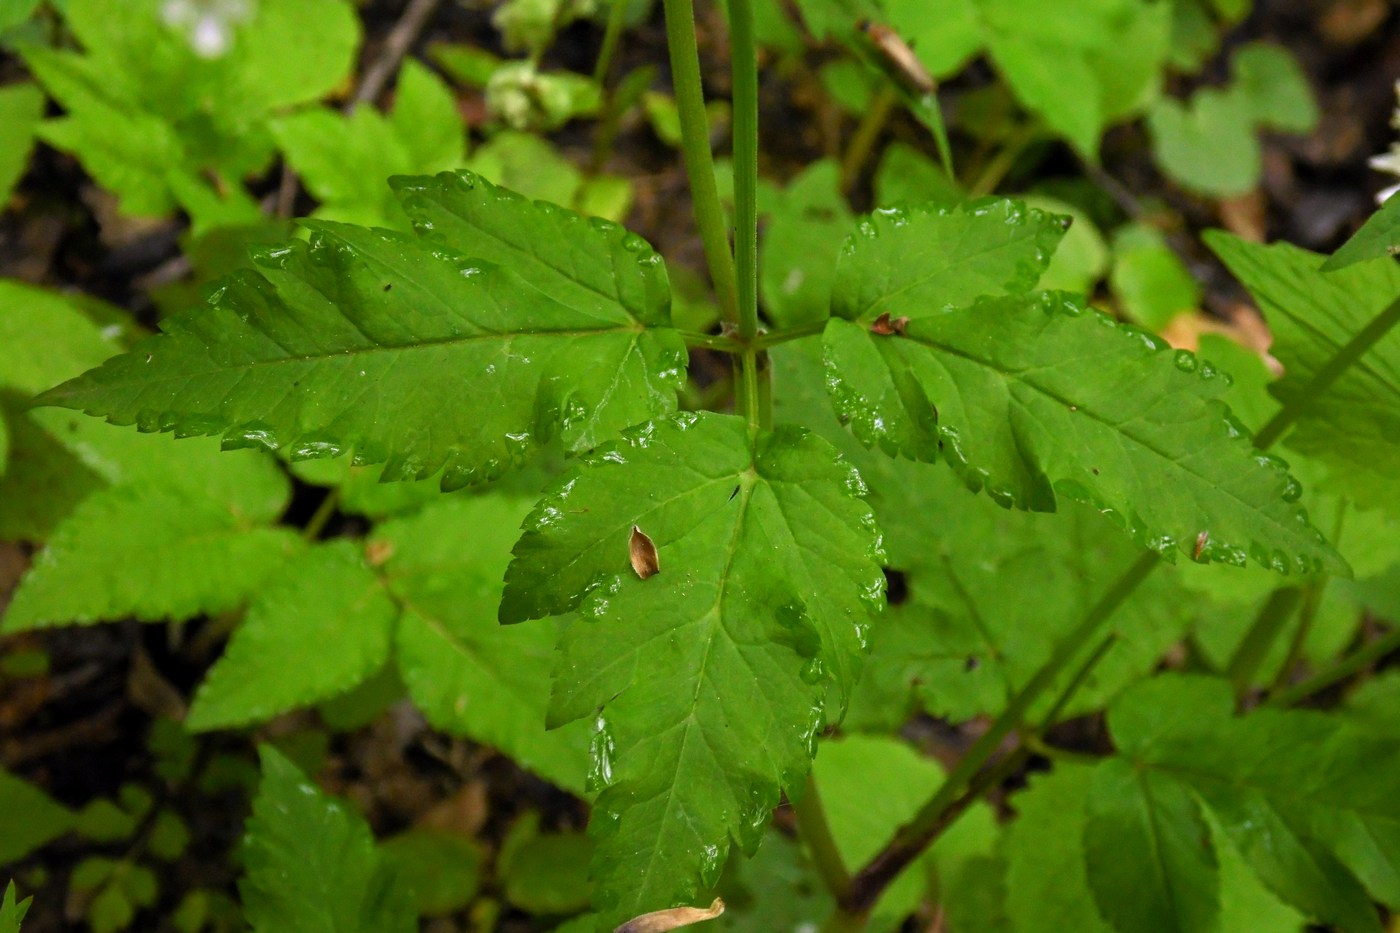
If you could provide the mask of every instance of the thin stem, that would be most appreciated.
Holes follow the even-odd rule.
[[[1370,664],[1395,651],[1400,649],[1400,629],[1396,629],[1362,648],[1333,666],[1287,689],[1271,695],[1263,705],[1273,707],[1285,707],[1290,706],[1350,676]]]
[[[735,354],[743,352],[743,345],[731,337],[723,335],[714,335],[688,331],[680,331],[680,335],[687,345],[701,347],[719,352],[731,353]]]
[[[968,190],[969,197],[979,197],[992,193],[1001,183],[1014,165],[1016,160],[1035,136],[1039,129],[1032,121],[1021,126],[986,166]]]
[[[765,426],[766,417],[762,406],[759,382],[759,364],[756,351],[748,349],[735,359],[739,389],[739,395],[735,405],[747,420],[751,434],[756,434],[759,429]]]
[[[754,12],[751,0],[729,0],[730,46],[733,89],[733,140],[735,219],[735,254],[738,307],[738,337],[746,345],[753,340],[758,330],[757,289],[757,208],[758,96],[757,54],[754,33]]]
[[[898,93],[888,83],[877,93],[861,120],[846,149],[841,166],[841,189],[846,192],[850,191],[868,159],[898,100]]]
[[[410,0],[404,13],[391,30],[382,46],[379,54],[366,71],[350,102],[344,108],[347,113],[358,105],[376,100],[389,79],[442,0]]]
[[[340,489],[336,487],[329,490],[303,529],[302,538],[307,541],[314,541],[319,537],[329,519],[333,516],[340,502]]]
[[[733,256],[730,250],[725,216],[718,193],[709,141],[709,128],[704,102],[695,32],[692,0],[664,0],[666,29],[673,83],[682,135],[682,149],[696,220],[711,276],[722,309],[727,319],[738,323],[738,301]]]
[[[1079,624],[1057,646],[1052,657],[1009,702],[1005,710],[959,761],[940,788],[909,823],[900,828],[879,854],[853,877],[850,897],[842,908],[868,910],[891,880],[923,852],[928,845],[948,824],[948,813],[1000,746],[1005,737],[1019,727],[1027,712],[1054,683],[1064,668],[1076,657],[1120,606],[1152,572],[1160,561],[1157,554],[1149,552],[1142,555],[1101,598]]]
[[[757,349],[767,349],[783,343],[823,333],[827,324],[827,319],[823,319],[758,335],[752,345]]]
[[[1302,592],[1298,587],[1286,587],[1274,591],[1259,612],[1251,626],[1230,660],[1225,673],[1233,683],[1237,697],[1244,697],[1250,689],[1262,663],[1285,625],[1301,602]]]
[[[1400,295],[1384,309],[1321,367],[1307,385],[1294,390],[1290,399],[1255,436],[1254,445],[1261,450],[1266,449],[1281,438],[1294,424],[1332,385],[1343,374],[1366,353],[1400,321]]]
[[[801,801],[792,804],[797,821],[798,832],[806,844],[818,874],[829,892],[838,900],[846,896],[850,883],[850,874],[838,849],[831,831],[815,780],[809,771]]]
[[[604,87],[618,48],[625,21],[628,0],[613,0],[602,43],[593,76],[593,82],[601,91]]]

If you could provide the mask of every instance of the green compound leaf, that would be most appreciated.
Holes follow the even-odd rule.
[[[496,476],[558,431],[572,449],[587,449],[624,427],[674,408],[687,357],[679,335],[664,326],[669,316],[664,265],[644,241],[619,227],[520,199],[465,173],[400,182],[405,207],[429,239],[314,221],[309,243],[294,242],[258,255],[255,269],[237,273],[214,294],[208,306],[169,320],[162,334],[43,396],[42,403],[78,408],[117,423],[186,435],[222,433],[225,446],[290,447],[293,458],[331,457],[353,448],[357,463],[386,463],[384,479],[424,478],[442,470],[442,487],[449,490]],[[511,268],[475,257],[484,253],[510,258]]]
[[[331,697],[350,689],[384,665],[388,658],[397,608],[385,593],[377,576],[350,541],[339,541],[307,550],[290,561],[259,590],[225,652],[198,691],[185,725],[197,732],[263,721],[284,711]]]
[[[557,627],[551,624],[505,627],[497,623],[496,612],[510,551],[527,508],[524,502],[488,496],[441,501],[412,516],[379,526],[369,547],[387,554],[381,569],[392,597],[403,607],[394,645],[401,677],[416,705],[436,728],[500,748],[520,765],[575,793],[583,793],[588,760],[588,734],[584,724],[546,731],[545,722]]]
[[[276,750],[264,745],[261,749],[263,779],[248,823],[243,858],[247,874],[239,885],[247,920],[257,933],[282,933],[293,930],[308,933],[408,933],[418,928],[414,900],[395,876],[390,860],[378,851],[366,822],[343,803],[324,794]]]
[[[716,879],[733,840],[752,850],[783,787],[795,788],[808,768],[816,731],[827,717],[829,690],[844,698],[857,673],[869,617],[883,590],[878,542],[859,478],[828,444],[802,430],[785,427],[751,436],[743,420],[728,416],[687,414],[649,423],[587,458],[531,513],[508,574],[502,618],[521,619],[578,608],[563,636],[550,719],[557,723],[587,717],[595,722],[594,777],[604,788],[595,806],[597,901],[607,921],[693,900]],[[634,526],[655,542],[660,571],[643,580],[629,567],[629,544]]]
[[[237,606],[298,547],[298,538],[290,531],[256,526],[275,515],[242,514],[227,504],[183,490],[119,486],[93,493],[60,523],[18,588],[4,618],[3,630],[9,632],[56,625],[118,620],[130,616],[146,621],[189,618],[202,612],[220,612]],[[133,566],[132,553],[143,555],[139,566]]]
[[[1363,506],[1392,506],[1400,491],[1400,329],[1392,328],[1354,364],[1348,367],[1324,392],[1318,393],[1309,384],[1358,333],[1400,297],[1400,266],[1388,258],[1353,265],[1323,273],[1324,257],[1287,244],[1257,245],[1223,233],[1209,232],[1205,240],[1256,299],[1275,338],[1270,352],[1284,364],[1285,376],[1270,387],[1273,394],[1286,405],[1303,406],[1295,428],[1286,438],[1286,444],[1333,468],[1331,483]]]
[[[1177,550],[1201,559],[1243,565],[1248,557],[1279,571],[1305,573],[1324,568],[1345,573],[1346,564],[1325,542],[1296,503],[1302,491],[1282,462],[1257,454],[1218,398],[1229,382],[1187,351],[1165,352],[1165,345],[1144,332],[1123,326],[1057,292],[979,300],[969,307],[942,313],[898,299],[882,306],[903,318],[901,333],[878,334],[870,322],[830,321],[824,336],[828,382],[836,411],[864,444],[924,461],[946,458],[971,489],[982,489],[1004,506],[1052,512],[1059,496],[1087,502],[1118,517],[1134,539],[1162,554]],[[900,280],[886,278],[889,294],[899,295]]]
[[[1068,225],[1068,219],[1032,209],[1016,201],[983,199],[951,208],[904,206],[879,210],[862,219],[841,250],[832,295],[832,315],[850,319],[873,320],[883,313],[923,317],[967,305],[980,296],[1026,292],[1037,285]]]
[[[1400,742],[1367,734],[1342,718],[1322,713],[1260,710],[1239,719],[1233,715],[1234,695],[1227,680],[1168,675],[1136,686],[1109,709],[1109,726],[1126,764],[1161,788],[1174,785],[1166,796],[1179,802],[1184,791],[1202,801],[1260,879],[1285,901],[1319,921],[1349,930],[1380,931],[1368,894],[1392,906],[1400,902],[1400,801],[1389,790],[1400,773]],[[1154,819],[1175,823],[1178,837],[1185,836],[1180,808],[1145,799]],[[1307,749],[1307,755],[1280,754],[1280,749]],[[1111,858],[1124,859],[1121,847]],[[1114,895],[1102,886],[1100,897]]]

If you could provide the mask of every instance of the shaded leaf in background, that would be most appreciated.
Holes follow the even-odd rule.
[[[1110,286],[1125,318],[1159,333],[1178,315],[1194,311],[1201,301],[1201,287],[1158,230],[1147,225],[1124,225],[1115,232],[1113,240],[1113,266],[1110,278]]]
[[[607,922],[690,901],[715,882],[733,839],[754,848],[783,787],[795,787],[807,770],[815,735],[828,710],[838,714],[858,670],[867,620],[883,589],[876,536],[858,477],[824,441],[789,426],[751,436],[742,419],[712,414],[689,414],[649,423],[592,455],[562,480],[531,514],[509,570],[501,618],[512,621],[569,611],[550,716],[556,724],[586,717],[595,722],[594,777],[603,788],[594,809],[596,900]],[[627,543],[632,525],[644,528],[658,548],[662,573],[640,581],[627,564]]]
[[[405,933],[418,929],[414,902],[395,872],[391,860],[378,849],[364,819],[342,802],[324,794],[276,750],[264,745],[261,750],[263,778],[248,821],[243,851],[244,877],[238,884],[247,920],[258,933],[281,933],[285,931],[324,931],[328,933]]]
[[[387,661],[398,608],[385,593],[381,582],[351,541],[340,540],[309,548],[286,562],[259,590],[224,653],[199,688],[186,722],[189,729],[200,731],[265,721],[280,713],[343,693],[377,670]]]
[[[760,272],[760,292],[765,315],[776,326],[785,327],[822,320],[829,315],[832,282],[841,239],[850,228],[853,217],[839,188],[840,168],[834,161],[824,160],[808,167],[777,196],[769,214],[761,247]]]
[[[812,768],[837,848],[848,867],[866,864],[938,789],[945,777],[942,767],[899,739],[882,736],[851,736],[823,742]],[[978,803],[940,838],[938,844],[896,877],[873,908],[872,921],[876,928],[896,929],[925,897],[936,892],[939,882],[945,884],[971,856],[989,854],[995,835],[994,815],[989,808]]]
[[[69,0],[64,18],[85,52],[57,51],[32,46],[25,49],[26,62],[44,87],[68,113],[41,125],[40,137],[60,149],[75,154],[97,181],[120,197],[125,213],[149,215],[168,212],[179,202],[190,208],[189,192],[177,190],[180,184],[212,196],[215,189],[200,173],[210,172],[235,188],[245,175],[264,170],[274,151],[266,120],[274,110],[315,100],[333,90],[349,74],[360,39],[359,23],[351,6],[339,0],[294,0],[221,8],[198,31],[199,17],[181,18],[177,5],[138,0],[114,7],[103,0]]]
[[[1317,920],[1356,931],[1381,930],[1367,892],[1387,905],[1400,900],[1400,803],[1388,790],[1400,773],[1400,741],[1363,734],[1345,719],[1319,712],[1264,709],[1236,718],[1233,692],[1227,680],[1166,675],[1135,686],[1109,708],[1109,726],[1122,757],[1145,780],[1170,782],[1176,800],[1184,790],[1205,804],[1253,870],[1282,899]],[[1182,824],[1190,815],[1149,800],[1150,814],[1182,839],[1196,833]],[[1122,846],[1113,851],[1090,849],[1090,874],[1102,869],[1105,858],[1124,866]],[[1096,888],[1100,900],[1130,896],[1126,876],[1122,888]],[[1306,756],[1279,754],[1279,749],[1309,749]]]
[[[403,885],[410,893],[420,915],[430,916],[448,914],[466,907],[476,896],[480,887],[484,855],[478,843],[457,833],[426,829],[411,829],[383,841],[380,845],[381,855],[395,870]]]
[[[503,627],[496,620],[504,572],[528,503],[522,500],[487,496],[439,501],[412,516],[379,525],[369,546],[386,554],[381,570],[391,596],[402,607],[394,644],[400,673],[416,705],[436,728],[498,747],[522,766],[576,793],[583,792],[589,734],[584,724],[546,731],[544,727],[558,626],[551,621],[529,626]]]
[[[903,35],[936,79],[958,72],[978,52],[985,51],[1021,103],[1091,159],[1097,152],[1100,133],[1110,124],[1138,110],[1155,93],[1170,46],[1172,3],[1145,4],[1126,0],[1072,0],[1047,8],[1033,0],[950,0],[935,5],[918,0],[886,0],[883,4],[889,23]]]
[[[43,115],[45,95],[36,85],[25,83],[0,87],[0,207],[6,203],[14,186],[27,169],[35,131]]]
[[[1364,506],[1392,509],[1400,492],[1396,479],[1400,474],[1400,331],[1392,329],[1319,396],[1308,384],[1351,339],[1400,296],[1400,268],[1389,257],[1355,264],[1332,272],[1322,273],[1323,257],[1282,242],[1263,247],[1214,230],[1204,235],[1207,243],[1254,296],[1274,336],[1270,352],[1284,365],[1285,376],[1270,387],[1273,394],[1286,405],[1302,406],[1296,426],[1283,441],[1334,470],[1328,484]]]
[[[296,549],[300,541],[291,530],[259,527],[280,515],[281,503],[271,512],[242,511],[239,503],[223,503],[173,489],[119,486],[90,495],[57,526],[16,591],[4,617],[3,631],[12,632],[38,627],[117,620],[130,616],[145,621],[186,618],[235,608]],[[142,554],[140,566],[132,566],[133,552]]]
[[[18,861],[36,849],[73,828],[75,824],[75,813],[54,800],[34,785],[0,769],[0,813],[5,814],[5,830],[0,836],[0,866]]]
[[[465,132],[451,92],[424,66],[409,59],[399,73],[392,110],[387,116],[363,104],[346,116],[327,108],[303,111],[273,120],[271,130],[286,158],[321,204],[314,215],[321,218],[373,226],[407,227],[407,221],[384,180],[393,175],[430,174],[459,167],[465,156]]]
[[[486,496],[438,500],[415,515],[378,525],[363,555],[349,540],[317,545],[287,565],[253,600],[245,618],[197,694],[188,722],[199,731],[262,722],[290,709],[336,698],[376,673],[392,655],[409,695],[434,727],[500,748],[523,767],[575,792],[583,792],[588,742],[585,727],[544,730],[556,626],[500,627],[495,618],[503,574],[526,503]]]
[[[398,181],[404,207],[425,233],[420,238],[316,221],[309,244],[294,242],[258,256],[257,270],[234,274],[205,307],[164,322],[165,333],[141,342],[132,352],[46,394],[42,399],[151,430],[223,435],[225,446],[289,447],[294,458],[333,457],[353,448],[358,463],[386,463],[385,479],[423,478],[441,471],[444,489],[496,477],[557,431],[575,449],[591,447],[620,429],[672,408],[687,356],[679,337],[670,329],[664,264],[642,239],[614,225],[591,221],[550,205],[533,204],[468,173]],[[511,259],[509,268],[478,257],[484,253]]]

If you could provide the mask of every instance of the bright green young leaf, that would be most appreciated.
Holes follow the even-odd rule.
[[[1036,287],[1042,290],[1061,290],[1091,294],[1109,266],[1110,251],[1101,231],[1087,213],[1076,206],[1057,198],[1031,193],[1023,198],[1027,206],[1052,215],[1069,216],[1073,220]]]
[[[1084,840],[1089,882],[1101,911],[1119,930],[1146,933],[1179,933],[1217,929],[1220,909],[1219,870],[1199,804],[1186,788],[1162,775],[1138,771],[1121,759],[1108,759],[1095,768],[1088,794]]]
[[[165,333],[44,396],[42,401],[104,415],[109,421],[182,434],[222,434],[225,446],[289,447],[294,458],[332,457],[353,448],[358,463],[386,462],[385,479],[424,478],[443,470],[442,485],[448,489],[495,477],[557,431],[572,449],[588,449],[627,426],[673,408],[687,358],[683,344],[671,329],[664,264],[643,240],[619,227],[525,200],[467,173],[398,181],[405,208],[425,232],[421,238],[313,221],[310,244],[295,242],[259,255],[256,269],[234,275],[206,306],[165,322]]]
[[[1257,185],[1261,168],[1261,156],[1249,100],[1227,90],[1204,88],[1194,94],[1189,104],[1184,105],[1171,98],[1160,99],[1147,116],[1155,160],[1175,180],[1190,190],[1215,197],[1228,197],[1242,194]]]
[[[260,587],[224,653],[197,692],[186,725],[197,731],[261,722],[283,712],[343,693],[379,669],[388,658],[397,610],[377,576],[351,542],[342,540],[306,550],[287,562]]]
[[[15,883],[11,880],[6,887],[3,898],[0,902],[0,933],[20,933],[20,925],[32,903],[32,896],[16,903]]]
[[[324,794],[276,750],[264,745],[261,750],[263,779],[248,822],[243,857],[246,874],[239,886],[247,920],[257,933],[407,933],[417,929],[415,904],[394,871],[389,858],[377,850],[365,820],[343,803]]]
[[[66,296],[11,280],[0,280],[0,346],[7,349],[0,356],[0,388],[12,389],[25,395],[33,395],[100,363],[122,350],[119,330],[101,330]]]
[[[10,193],[27,168],[35,131],[43,115],[44,96],[37,86],[27,83],[0,87],[0,209],[9,199]]]
[[[1391,196],[1381,206],[1320,268],[1325,272],[1333,272],[1364,261],[1381,257],[1400,255],[1400,199]]]
[[[830,321],[825,334],[826,360],[835,407],[863,443],[923,460],[946,458],[972,490],[983,488],[1002,505],[1053,512],[1061,495],[1118,515],[1132,538],[1160,553],[1176,552],[1242,566],[1248,558],[1285,573],[1346,569],[1296,503],[1302,489],[1280,461],[1257,455],[1216,397],[1227,388],[1226,381],[1186,350],[1170,352],[1151,335],[1120,325],[1058,293],[982,300],[964,309],[939,314],[905,302],[892,281],[889,313],[910,318],[902,334],[874,334],[870,322]]]
[[[1270,390],[1286,405],[1303,406],[1297,425],[1285,443],[1332,468],[1330,485],[1364,506],[1393,507],[1400,488],[1400,330],[1390,329],[1356,364],[1349,367],[1321,394],[1310,388],[1311,381],[1366,325],[1400,297],[1400,266],[1388,258],[1359,263],[1328,273],[1321,272],[1323,257],[1284,243],[1267,246],[1250,243],[1224,233],[1207,233],[1206,242],[1251,292],[1264,314],[1275,338],[1270,352],[1283,363],[1285,374]]]
[[[1400,741],[1365,734],[1343,719],[1322,713],[1260,710],[1241,718],[1234,717],[1234,692],[1225,680],[1169,676],[1143,683],[1122,696],[1109,710],[1109,726],[1122,756],[1136,773],[1172,783],[1204,802],[1251,867],[1277,895],[1315,919],[1356,931],[1381,930],[1367,893],[1388,904],[1400,903],[1400,802],[1387,790],[1400,770]],[[1147,801],[1157,819],[1179,822],[1160,802]],[[1307,755],[1280,754],[1279,749],[1307,749]],[[1122,850],[1110,857],[1123,860]]]
[[[556,624],[503,627],[496,620],[504,572],[526,508],[523,502],[491,496],[449,499],[428,506],[414,516],[386,523],[376,529],[370,548],[386,554],[381,570],[391,594],[403,609],[394,642],[399,671],[416,705],[436,728],[500,748],[522,766],[574,792],[583,792],[588,759],[588,733],[583,724],[546,731],[545,722],[554,647],[559,633]]]
[[[841,240],[854,219],[839,188],[839,165],[826,159],[807,168],[778,196],[776,205],[769,216],[761,246],[760,269],[760,291],[765,315],[774,325],[785,327],[822,320],[829,315],[832,281]]]
[[[340,0],[281,0],[275,3],[221,6],[204,11],[194,4],[164,4],[158,0],[137,0],[114,7],[102,0],[69,0],[64,18],[85,52],[26,48],[25,59],[43,86],[67,110],[67,116],[44,124],[39,135],[51,144],[77,155],[94,177],[119,196],[128,213],[153,214],[169,211],[179,199],[168,183],[168,173],[195,175],[208,170],[233,187],[246,175],[265,168],[274,147],[265,122],[273,110],[318,99],[335,88],[352,67],[360,28],[351,6]]]
[[[733,840],[752,850],[783,787],[796,787],[807,769],[815,734],[830,708],[836,715],[857,674],[869,616],[883,589],[878,542],[857,474],[822,440],[789,426],[751,436],[742,419],[710,414],[688,414],[650,423],[588,457],[532,512],[508,573],[501,618],[510,621],[576,610],[566,624],[551,710],[551,721],[595,720],[594,776],[604,788],[595,807],[597,901],[609,921],[692,900],[715,880]],[[649,536],[660,571],[643,579],[628,564],[637,533]]]
[[[4,832],[0,834],[0,866],[15,862],[74,827],[75,814],[33,785],[0,769],[0,813],[4,814]]]
[[[282,152],[321,204],[316,217],[376,226],[407,227],[404,216],[384,179],[400,174],[429,174],[459,167],[465,157],[464,130],[450,91],[425,67],[410,59],[400,71],[393,111],[388,117],[363,104],[346,117],[328,108],[303,111],[276,120],[270,125]]]
[[[38,627],[117,620],[130,616],[145,621],[188,618],[203,612],[218,612],[236,607],[297,548],[297,537],[289,531],[257,526],[275,515],[241,514],[226,504],[177,489],[141,487],[113,487],[86,498],[56,529],[17,590],[4,617],[3,631],[12,632]],[[140,553],[143,560],[133,565],[132,553]]]

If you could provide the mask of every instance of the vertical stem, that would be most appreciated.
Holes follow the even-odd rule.
[[[841,187],[843,192],[850,192],[869,158],[875,143],[887,123],[894,106],[898,100],[898,95],[891,86],[885,85],[877,93],[853,134],[844,154],[841,167]]]
[[[846,895],[850,884],[850,876],[830,829],[815,780],[809,771],[801,801],[792,804],[797,820],[798,832],[806,844],[818,874],[829,891],[838,901]]]
[[[754,12],[751,0],[729,0],[731,61],[733,81],[733,140],[735,207],[735,251],[738,309],[738,334],[741,341],[747,343],[753,340],[758,330],[757,294],[757,215],[758,93],[757,53],[754,35]]]
[[[1291,398],[1255,436],[1255,446],[1263,451],[1281,438],[1307,409],[1331,387],[1333,383],[1400,322],[1400,295],[1378,314],[1328,361],[1305,386],[1295,390]]]
[[[692,1],[688,0],[664,0],[666,30],[673,82],[682,134],[682,149],[697,223],[712,280],[722,309],[727,319],[737,323],[739,319],[734,265],[727,234],[727,224],[716,186],[700,72]]]
[[[600,91],[604,89],[619,43],[624,24],[628,0],[613,0],[603,39],[593,76],[593,81]]]
[[[1236,698],[1242,698],[1247,694],[1263,662],[1278,636],[1301,602],[1302,590],[1296,587],[1288,587],[1275,590],[1256,616],[1255,620],[1231,658],[1225,674],[1234,684]]]

